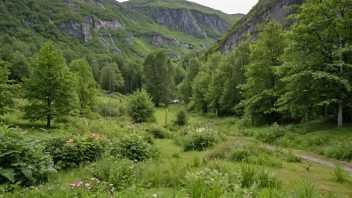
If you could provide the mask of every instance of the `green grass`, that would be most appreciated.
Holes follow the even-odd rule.
[[[188,181],[197,181],[186,179],[201,172],[221,175],[225,178],[230,177],[234,177],[233,173],[247,174],[247,183],[243,186],[248,186],[259,170],[265,170],[262,175],[272,172],[275,177],[280,181],[282,187],[256,189],[252,192],[263,194],[278,193],[285,197],[289,197],[295,193],[309,193],[311,189],[316,194],[327,196],[332,193],[342,198],[352,196],[352,181],[339,170],[304,160],[297,162],[288,162],[276,152],[265,151],[257,148],[265,148],[265,145],[251,137],[244,137],[238,131],[238,118],[217,118],[188,113],[189,121],[189,126],[181,127],[180,130],[204,125],[211,127],[227,137],[212,148],[205,151],[196,151],[184,152],[182,147],[175,144],[175,139],[154,139],[153,144],[160,152],[160,159],[147,161],[136,165],[137,175],[136,189],[127,189],[118,193],[122,197],[153,197],[155,193],[159,197],[186,197],[192,189],[197,189],[201,184],[203,189],[208,189],[202,181],[191,183],[184,183]],[[15,190],[16,194],[0,195],[0,198],[7,197],[43,197],[49,193],[53,197],[59,197],[72,196],[72,193],[79,193],[70,188],[69,184],[92,178],[90,165],[83,165],[78,168],[59,172],[57,176],[36,190]],[[103,118],[99,120],[89,121],[88,124],[82,121],[76,121],[68,126],[58,129],[51,129],[44,132],[38,129],[32,134],[39,138],[43,136],[53,136],[60,133],[83,132],[90,129],[104,134],[110,139],[117,138],[125,133],[126,128],[131,126],[126,122],[120,122],[119,118],[113,119]],[[313,131],[296,137],[308,141],[314,138],[330,139],[320,144],[323,148],[330,148],[330,141],[342,141],[349,138],[350,126],[343,129],[327,129],[323,126],[317,128]],[[246,161],[235,161],[230,158],[232,150],[241,146],[253,149],[254,154]],[[23,124],[25,130],[36,125],[20,118],[20,112],[17,108],[12,114],[5,116],[9,122]],[[166,106],[156,108],[155,116],[157,125],[164,126]],[[176,113],[184,104],[168,105],[168,123],[175,119]],[[100,101],[105,103],[111,100],[115,104],[124,103],[123,99],[100,97]],[[221,188],[215,184],[208,192],[215,193],[222,193]],[[100,164],[108,164],[109,160],[116,160],[105,158],[95,163]],[[109,195],[105,190],[102,194],[81,195],[84,197]],[[301,148],[308,151],[315,147],[308,144]],[[257,129],[246,129],[249,134]],[[279,163],[281,166],[273,166],[271,162]],[[19,106],[25,102],[17,99]],[[174,132],[176,139],[181,133]],[[43,192],[43,196],[36,195]],[[345,182],[340,182],[342,177]],[[95,168],[103,168],[102,165]],[[235,181],[233,178],[228,181]],[[236,135],[231,137],[226,135]],[[292,149],[293,153],[297,151]],[[315,184],[313,186],[307,184]]]

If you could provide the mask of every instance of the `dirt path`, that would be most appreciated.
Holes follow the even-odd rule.
[[[323,159],[318,157],[307,154],[296,154],[296,156],[301,158],[305,160],[317,163],[334,168],[337,166],[335,165],[340,165],[341,167],[343,169],[349,173],[352,174],[352,167],[347,166],[345,165],[341,165],[344,162],[338,161],[341,163],[334,163]],[[267,145],[266,146],[269,150],[273,150],[277,149],[277,147],[273,145],[262,143],[263,145]],[[242,139],[245,141],[248,141],[248,139],[246,138]],[[238,137],[234,137],[232,138],[239,139],[239,137]],[[284,148],[283,150],[285,150]]]
[[[309,161],[314,162],[327,166],[332,167],[336,167],[336,164],[333,163],[316,157],[305,154],[296,154],[296,156],[306,160]],[[344,165],[342,165],[341,168],[350,173],[351,175],[352,173],[352,168]]]

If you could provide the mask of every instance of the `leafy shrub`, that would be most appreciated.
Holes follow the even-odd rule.
[[[101,102],[97,104],[96,107],[95,106],[93,110],[96,114],[97,113],[103,117],[117,117],[123,115],[126,111],[126,107],[121,104],[109,103],[105,103]]]
[[[46,150],[52,156],[56,166],[60,169],[64,169],[77,167],[82,164],[88,162],[93,162],[99,159],[103,156],[105,150],[104,145],[106,141],[102,139],[100,139],[101,135],[94,133],[90,133],[90,135],[85,135],[81,137],[59,136],[51,138],[46,141]]]
[[[235,193],[238,189],[237,188],[240,184],[240,177],[235,173],[231,173],[234,175],[228,175],[230,174],[220,172],[217,170],[206,169],[195,174],[190,174],[186,176],[185,187],[191,197],[203,197],[207,198],[218,197],[226,197],[226,193],[231,192],[231,194]]]
[[[89,166],[89,171],[92,176],[115,186],[119,191],[126,189],[133,185],[136,185],[138,175],[140,170],[140,166],[127,159],[108,158],[103,160]]]
[[[352,141],[344,141],[346,142],[342,142],[336,143],[330,148],[326,150],[324,154],[328,156],[336,159],[343,160],[347,161],[352,160]]]
[[[281,182],[272,174],[268,171],[253,165],[246,164],[242,163],[239,171],[241,178],[241,186],[245,188],[248,188],[254,185],[257,185],[262,188],[278,188],[281,186]]]
[[[183,126],[187,124],[187,116],[185,110],[182,109],[178,111],[176,115],[176,117],[175,124],[179,126]]]
[[[154,124],[151,124],[147,125],[143,125],[143,129],[147,132],[153,135],[154,138],[163,139],[167,138],[171,138],[172,137],[172,133],[166,129],[158,125]]]
[[[217,134],[216,134],[212,131],[208,131],[204,132],[195,132],[185,136],[183,139],[183,143],[184,151],[191,151],[193,150],[202,151],[213,146],[218,142],[220,141],[220,139]]]
[[[223,159],[227,158],[230,152],[233,148],[233,144],[235,144],[231,141],[226,141],[228,142],[224,142],[224,143],[217,146],[212,150],[205,155],[204,159],[206,160]]]
[[[138,123],[145,122],[150,122],[155,121],[154,114],[154,106],[148,93],[144,91],[140,92],[136,92],[130,96],[127,106],[128,108],[129,114],[132,118],[134,122]]]
[[[272,143],[277,139],[285,135],[285,129],[276,124],[275,124],[270,127],[261,129],[259,130],[261,131],[256,132],[255,136],[257,140],[267,143],[271,144]]]
[[[19,135],[15,132],[11,132],[5,127],[0,127],[0,165],[1,163],[0,172],[0,184],[5,184],[10,183],[21,182],[22,185],[28,185],[37,184],[48,181],[50,175],[57,172],[54,168],[54,164],[50,155],[44,152],[44,147],[40,141],[27,137],[26,138],[21,135]]]
[[[127,158],[134,161],[144,161],[148,159],[154,159],[158,158],[159,154],[159,151],[155,148],[154,148],[146,141],[144,137],[135,133],[130,134],[130,135],[123,137],[114,143],[113,142],[111,154],[115,156],[119,156]]]

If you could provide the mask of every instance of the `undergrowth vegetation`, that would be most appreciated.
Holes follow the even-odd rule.
[[[290,126],[277,125],[261,128],[259,135],[255,129],[237,127],[241,120],[233,119],[202,119],[190,117],[186,126],[169,125],[164,127],[154,123],[133,124],[123,116],[111,119],[93,120],[78,118],[69,120],[55,129],[48,130],[32,129],[26,132],[17,128],[1,128],[0,163],[9,165],[0,169],[1,197],[20,198],[55,197],[118,197],[122,198],[137,197],[215,198],[234,197],[257,197],[261,198],[282,197],[302,198],[309,197],[348,197],[352,183],[349,175],[340,166],[333,169],[321,169],[323,173],[316,171],[319,166],[308,163],[296,156],[295,146],[290,149],[280,149],[260,143],[261,141],[278,145],[292,134],[296,139],[314,134],[315,130],[306,131]],[[307,182],[301,183],[293,178],[297,173],[301,178],[309,174]],[[243,137],[243,131],[255,137],[257,141]],[[310,137],[305,142],[302,138],[302,145],[309,145],[307,141],[315,144]],[[313,183],[318,177],[323,183]],[[177,108],[170,107],[170,115]],[[330,190],[326,194],[322,185]]]

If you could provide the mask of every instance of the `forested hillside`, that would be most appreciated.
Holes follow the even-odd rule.
[[[200,56],[183,60],[182,64],[187,66],[185,80],[178,86],[184,101],[189,103],[190,107],[205,112],[213,112],[220,115],[236,115],[244,118],[254,124],[295,123],[303,121],[308,124],[311,119],[320,119],[326,122],[335,122],[338,126],[342,126],[344,122],[351,122],[351,75],[352,51],[351,44],[352,38],[351,1],[317,1],[311,0],[300,6],[294,7],[296,14],[292,14],[286,21],[294,23],[290,28],[284,27],[268,16],[263,23],[264,29],[258,36],[250,34],[242,35],[240,41],[234,51],[224,56],[220,52],[209,54],[207,58]],[[264,6],[269,2],[262,0],[252,9],[264,11],[268,7],[257,7]],[[234,26],[233,31],[242,23],[240,22]],[[246,20],[249,16],[242,18]],[[252,39],[257,36],[257,40]]]
[[[192,35],[185,34],[181,31],[164,26],[154,22],[152,18],[138,11],[133,10],[114,0],[68,0],[52,1],[46,0],[32,1],[26,0],[21,2],[10,0],[0,1],[0,58],[11,63],[11,79],[21,80],[22,77],[29,77],[30,73],[29,59],[46,41],[51,40],[57,48],[61,50],[68,63],[75,59],[85,58],[93,70],[95,79],[99,81],[101,69],[105,66],[112,63],[118,63],[118,70],[124,70],[124,64],[115,59],[129,58],[129,60],[142,59],[149,53],[159,48],[164,49],[171,58],[179,58],[185,54],[198,52],[205,49],[216,40],[212,37],[198,38]],[[222,31],[226,31],[238,18],[207,8],[194,5],[208,12],[198,11],[203,17],[211,16],[216,16],[216,20],[222,21],[223,27]],[[204,25],[203,27],[210,31],[217,31],[216,27]],[[212,23],[213,18],[206,21]]]

